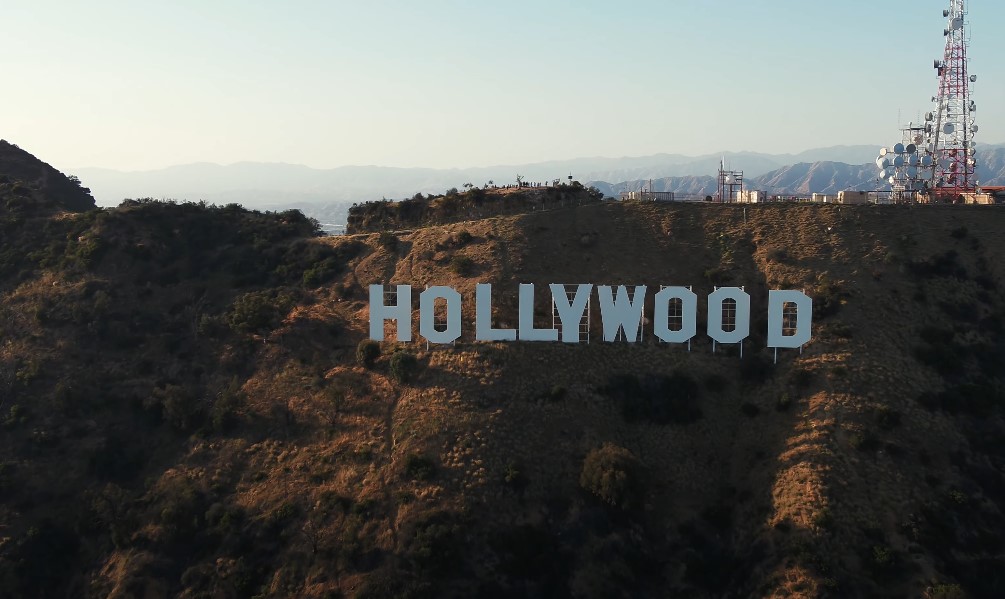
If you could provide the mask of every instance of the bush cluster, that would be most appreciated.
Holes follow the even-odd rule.
[[[580,485],[587,491],[596,496],[609,505],[624,509],[635,507],[641,502],[644,490],[642,464],[628,449],[608,443],[601,447],[590,451],[584,460],[580,478]]]

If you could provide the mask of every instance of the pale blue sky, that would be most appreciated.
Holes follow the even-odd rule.
[[[300,163],[322,168],[351,164],[399,166],[466,167],[601,155],[700,154],[730,149],[780,153],[830,145],[898,142],[898,110],[906,123],[928,108],[938,85],[931,62],[942,55],[945,0],[873,1],[724,0],[476,2],[471,0],[279,2],[213,0],[164,2],[7,0],[0,9],[0,70],[5,84],[0,101],[0,135],[60,168],[99,167],[133,170],[193,162],[262,161]],[[1005,4],[999,0],[970,1],[971,71],[977,74],[978,143],[1005,143],[1005,68],[999,33],[1005,26]]]

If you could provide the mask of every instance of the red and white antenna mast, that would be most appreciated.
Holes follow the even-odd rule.
[[[950,0],[950,8],[942,12],[947,21],[944,31],[946,41],[943,59],[934,61],[939,80],[939,94],[932,99],[936,104],[935,112],[926,115],[929,150],[933,157],[930,189],[934,198],[940,200],[957,201],[961,193],[974,191],[978,184],[975,174],[976,162],[973,135],[979,130],[972,117],[977,108],[971,97],[971,84],[976,81],[976,75],[968,74],[968,42],[965,0]]]

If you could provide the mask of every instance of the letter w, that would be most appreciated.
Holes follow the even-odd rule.
[[[616,300],[613,295],[611,286],[597,286],[601,310],[604,340],[609,342],[615,340],[619,329],[623,329],[628,342],[634,342],[638,341],[646,292],[646,286],[642,285],[634,287],[634,298],[629,299],[627,288],[623,285],[618,286]]]

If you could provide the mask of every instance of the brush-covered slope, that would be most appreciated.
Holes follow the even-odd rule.
[[[454,188],[444,194],[425,197],[420,193],[411,198],[399,201],[385,200],[353,204],[348,211],[346,232],[357,233],[402,230],[502,215],[547,210],[598,202],[604,198],[603,193],[592,187],[586,188],[576,180],[569,184],[544,187],[499,187],[486,188],[470,187],[462,194]]]
[[[988,207],[725,206],[597,204],[416,229],[410,233],[313,238],[311,225],[296,213],[269,215],[191,205],[135,203],[117,209],[49,218],[33,247],[2,247],[16,264],[0,281],[0,456],[0,586],[8,596],[217,597],[747,597],[981,597],[1002,595],[1005,438],[1000,369],[1005,308],[999,291],[1005,214]],[[539,283],[538,326],[551,322],[542,287],[548,283],[692,285],[702,298],[717,284],[743,285],[753,298],[753,334],[740,358],[735,348],[717,348],[701,332],[690,350],[656,344],[648,332],[642,344],[600,342],[596,307],[590,344],[471,343],[474,284],[494,282],[496,324],[515,324],[517,283]],[[449,284],[464,295],[464,338],[453,347],[366,342],[369,283]],[[802,351],[780,351],[776,366],[764,346],[766,294],[771,287],[805,289],[815,300],[814,339]],[[95,241],[101,251],[79,254],[80,239]]]
[[[0,183],[11,186],[16,193],[23,190],[30,193],[32,199],[31,208],[35,211],[65,210],[79,212],[95,208],[95,201],[88,188],[83,188],[78,178],[68,177],[21,148],[4,140],[0,140]]]

